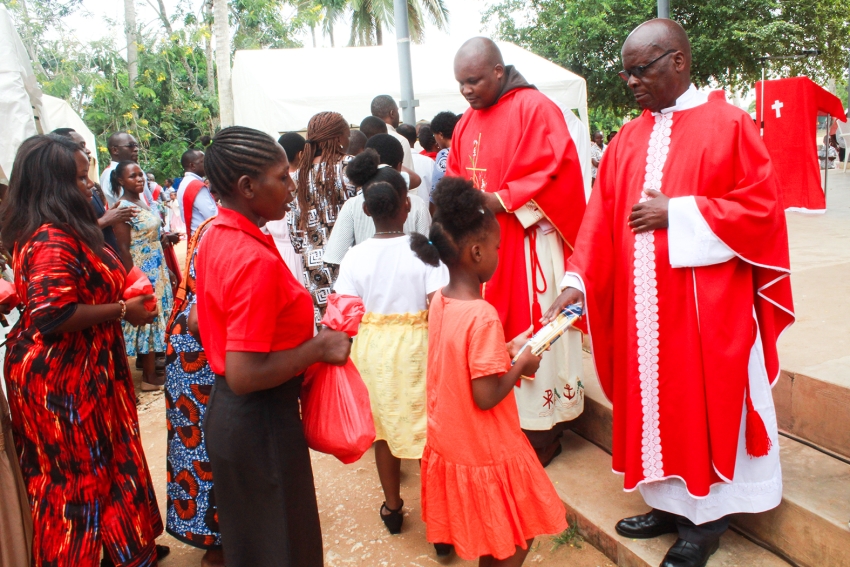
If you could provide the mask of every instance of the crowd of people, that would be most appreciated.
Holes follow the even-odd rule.
[[[630,490],[638,488],[652,511],[617,523],[617,532],[633,539],[679,534],[661,567],[704,567],[734,513],[763,511],[778,505],[781,492],[776,422],[768,385],[778,371],[775,340],[793,319],[785,226],[772,167],[752,120],[719,97],[698,92],[690,82],[690,46],[682,27],[669,20],[652,20],[636,28],[623,45],[623,78],[645,112],[603,143],[601,131],[592,136],[594,190],[586,203],[579,159],[560,109],[503,60],[495,42],[479,37],[466,42],[454,58],[455,77],[470,108],[461,116],[446,111],[419,125],[400,124],[398,104],[388,95],[376,96],[357,130],[337,112],[319,112],[304,133],[287,132],[277,140],[252,128],[230,126],[182,156],[183,177],[159,184],[138,165],[138,142],[119,131],[107,141],[112,160],[95,188],[88,176],[90,157],[84,141],[70,129],[30,138],[21,145],[0,214],[0,237],[11,254],[21,316],[8,338],[4,372],[12,421],[0,396],[0,452],[14,467],[0,469],[0,564],[46,566],[153,566],[170,551],[155,540],[165,530],[180,541],[205,550],[202,566],[321,566],[325,557],[312,469],[298,404],[306,368],[354,361],[368,390],[376,433],[375,466],[385,500],[374,508],[391,535],[404,532],[400,460],[420,461],[422,516],[437,556],[456,555],[485,567],[521,566],[535,538],[567,529],[566,512],[544,468],[561,453],[563,431],[583,411],[582,332],[572,328],[541,357],[526,347],[529,337],[569,305],[582,304],[600,383],[614,405],[614,467]],[[142,389],[164,389],[167,436],[167,499],[163,523],[140,436],[130,358],[142,372]],[[331,293],[361,298],[366,311],[355,339],[321,324]],[[124,300],[126,275],[137,268],[150,281],[152,293]],[[173,248],[185,230],[187,263],[177,266]],[[696,173],[687,164],[707,163]]]

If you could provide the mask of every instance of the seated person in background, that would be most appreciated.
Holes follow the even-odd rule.
[[[435,163],[433,159],[420,153],[412,152],[412,158],[414,166],[414,170],[420,177],[422,181],[418,189],[418,195],[422,198],[424,202],[428,202],[430,198],[430,190],[433,171]],[[406,138],[409,142],[411,150],[412,150],[417,140],[417,135],[416,130],[412,125],[402,124],[398,127],[397,132]],[[420,132],[430,133],[430,127],[426,126],[420,128]]]
[[[387,135],[378,135],[369,140],[366,150],[346,167],[346,174],[351,182],[358,186],[358,194],[344,203],[338,215],[334,229],[325,246],[323,260],[327,264],[340,264],[350,247],[363,242],[375,235],[376,231],[374,223],[364,211],[364,198],[361,190],[367,183],[386,181],[398,189],[405,184],[402,171],[403,150],[400,143],[394,137]],[[407,191],[410,204],[410,212],[404,224],[404,234],[414,233],[427,234],[430,228],[431,218],[427,204],[413,191]]]
[[[823,141],[827,144],[818,146],[818,154],[820,169],[835,169],[838,156],[837,142],[834,139],[834,137],[825,137]]]
[[[374,116],[368,116],[361,122],[359,130],[365,135],[367,139],[379,134],[387,134],[388,132],[387,124],[382,120]]]
[[[358,130],[352,130],[349,139],[349,155],[353,156],[357,156],[365,149],[365,145],[367,141],[367,136],[362,132]]]

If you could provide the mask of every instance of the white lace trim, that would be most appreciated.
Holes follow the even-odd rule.
[[[635,238],[634,267],[635,301],[639,371],[643,417],[642,461],[645,480],[664,479],[662,448],[659,424],[659,328],[654,231],[637,234]],[[641,203],[649,199],[645,191],[651,189],[661,191],[663,170],[669,150],[673,113],[655,115],[655,124],[650,138],[647,159],[646,172]]]

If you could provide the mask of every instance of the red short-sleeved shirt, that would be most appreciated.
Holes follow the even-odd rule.
[[[224,375],[226,351],[267,352],[292,349],[313,337],[313,307],[312,298],[303,285],[295,279],[280,256],[271,238],[263,234],[258,227],[241,214],[221,207],[217,218],[212,221],[199,246],[196,261],[198,314],[201,339],[211,367],[216,374]]]

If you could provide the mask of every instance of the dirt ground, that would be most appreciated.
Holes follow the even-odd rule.
[[[405,503],[405,522],[402,534],[390,537],[379,517],[378,511],[383,499],[371,451],[355,464],[344,465],[329,455],[313,452],[313,465],[325,550],[325,566],[330,567],[354,566],[375,567],[446,565],[461,567],[476,565],[453,556],[445,561],[438,561],[433,548],[425,539],[425,527],[420,515],[419,478],[418,462],[404,461],[402,471],[402,493]],[[159,504],[164,518],[166,497],[165,472],[166,434],[164,401],[162,393],[139,393],[139,416],[145,450],[155,485]],[[576,536],[557,547],[551,536],[537,538],[525,564],[531,566],[614,567],[612,563],[600,552]],[[158,543],[170,546],[172,553],[160,563],[164,567],[196,567],[200,565],[201,552],[164,534]]]

